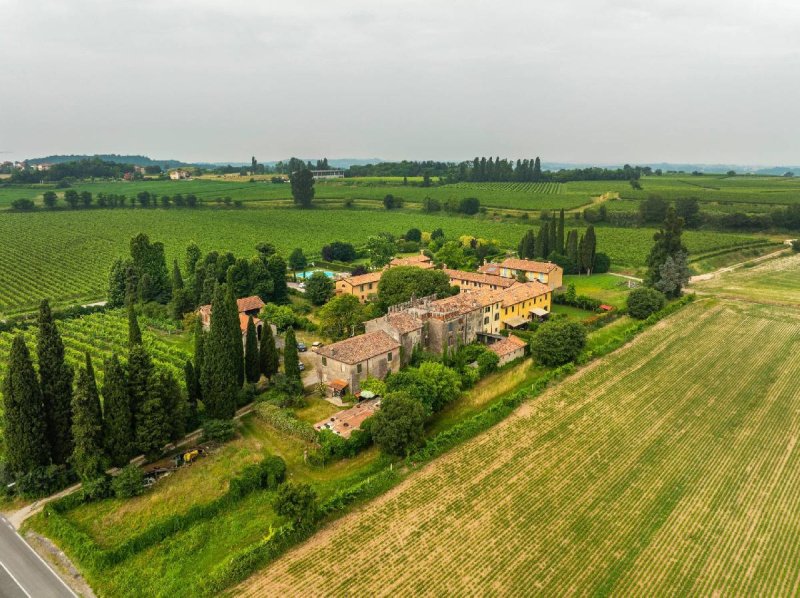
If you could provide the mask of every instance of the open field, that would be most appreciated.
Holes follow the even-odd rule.
[[[406,211],[381,211],[378,218],[374,210],[319,209],[306,211],[268,208],[268,201],[243,209],[205,209],[191,210],[133,209],[14,213],[0,213],[0,317],[34,309],[41,297],[50,297],[56,305],[84,303],[105,298],[108,271],[114,259],[127,253],[130,239],[141,231],[164,243],[169,264],[174,257],[182,259],[185,246],[194,239],[204,251],[231,251],[240,256],[250,256],[258,242],[271,241],[287,256],[294,247],[301,247],[310,255],[317,253],[323,245],[337,239],[363,244],[369,235],[384,231],[399,235],[414,227],[427,231],[442,228],[450,238],[465,234],[496,239],[506,248],[513,249],[528,228],[539,226],[539,221],[504,220],[430,215]],[[635,270],[643,265],[652,242],[653,230],[600,227],[597,231],[598,249],[611,255],[614,269]],[[750,235],[690,231],[683,235],[691,252],[703,252],[752,243],[764,238]]]
[[[721,274],[710,280],[696,283],[692,286],[702,293],[711,293],[717,296],[756,302],[781,304],[800,306],[800,254],[794,253],[782,257],[767,259],[750,267],[743,267]]]
[[[334,523],[238,588],[244,595],[438,595],[442,594],[641,595],[792,595],[798,591],[800,512],[800,451],[797,446],[800,418],[795,404],[800,383],[799,312],[793,309],[718,301],[696,303],[642,335],[636,342],[606,357],[519,410],[511,419],[437,460],[376,501]]]

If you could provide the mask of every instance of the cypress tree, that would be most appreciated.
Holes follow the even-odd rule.
[[[549,225],[549,231],[548,252],[546,257],[549,257],[550,253],[557,252],[557,226],[555,221],[552,221]]]
[[[50,464],[50,449],[47,437],[46,418],[41,391],[29,352],[23,335],[19,334],[13,338],[3,386],[4,431],[6,458],[10,470],[16,475],[27,473],[38,467]]]
[[[206,272],[205,278],[203,280],[202,288],[198,302],[201,305],[207,305],[212,302],[216,286],[218,283],[212,272]]]
[[[535,257],[543,257],[546,249],[545,244],[547,236],[546,233],[545,225],[541,225],[539,229],[538,233],[535,237]]]
[[[644,282],[651,287],[661,280],[661,267],[671,256],[674,261],[679,253],[688,253],[682,241],[682,230],[684,222],[682,218],[678,217],[674,208],[670,205],[663,226],[654,236],[654,244],[647,259],[648,270]]]
[[[235,348],[231,347],[232,340],[231,319],[226,304],[229,304],[227,289],[223,286],[218,286],[212,303],[211,324],[209,333],[203,339],[203,357],[201,374],[202,394],[207,416],[216,419],[231,419],[235,412],[236,396],[239,389],[237,377],[237,362]],[[237,345],[242,348],[241,337],[238,336]],[[236,331],[239,329],[237,312]]]
[[[178,260],[174,259],[173,263],[172,276],[172,285],[173,293],[177,290],[184,289],[184,281],[178,264]]]
[[[187,391],[187,399],[185,425],[186,431],[193,431],[199,426],[199,410],[198,405],[201,399],[201,394],[199,377],[193,365],[191,360],[187,360],[184,369],[184,374]]]
[[[113,264],[109,276],[109,285],[107,297],[107,303],[109,307],[119,308],[125,304],[128,275],[128,268],[130,266],[118,258]]]
[[[257,383],[260,377],[259,348],[257,334],[252,315],[248,320],[245,347],[245,370],[246,378],[249,383]]]
[[[237,382],[237,391],[241,388],[244,382],[245,375],[244,368],[244,346],[237,303],[234,295],[232,286],[228,285],[225,297],[225,309],[227,317],[230,348],[233,361],[233,366]]]
[[[46,420],[47,437],[50,443],[52,462],[58,465],[65,464],[72,453],[72,388],[74,373],[72,368],[65,363],[63,341],[53,318],[48,301],[44,299],[40,304],[37,323],[38,328],[37,349],[39,377]]]
[[[269,379],[279,371],[279,355],[276,347],[271,325],[266,321],[262,329],[259,353],[259,365],[260,373]]]
[[[195,378],[196,391],[195,395],[197,402],[203,402],[203,397],[201,379],[201,374],[204,361],[204,350],[206,335],[199,317],[195,322],[194,337],[194,350],[193,371]]]
[[[563,208],[560,211],[558,224],[557,235],[557,239],[556,252],[562,255],[565,253],[565,212]]]
[[[153,365],[150,356],[143,346],[139,345],[134,345],[129,352],[127,368],[127,380],[129,404],[134,424],[134,437],[137,437],[136,427],[138,426],[139,417],[139,413],[143,404],[148,396],[148,386],[153,370]]]
[[[542,176],[540,157],[536,156],[533,168],[532,180],[537,181],[541,180]]]
[[[126,372],[115,352],[105,364],[102,392],[104,412],[103,422],[104,426],[104,437],[106,452],[114,466],[121,467],[126,465],[134,455],[135,445],[133,417],[131,413]]]
[[[132,303],[128,305],[128,341],[129,347],[142,344],[142,337],[141,330],[138,323],[138,318]]]
[[[284,357],[284,372],[288,380],[298,386],[298,389],[302,389],[301,373],[299,369],[299,356],[297,348],[297,344],[295,334],[292,328],[288,328],[285,336]]]
[[[578,267],[578,233],[576,229],[571,229],[567,235],[566,248],[566,254],[569,259]]]
[[[158,379],[157,385],[160,392],[165,419],[166,433],[170,441],[175,442],[184,437],[186,432],[186,425],[187,407],[186,400],[177,381],[171,372],[164,371],[159,371],[156,375]]]
[[[73,417],[72,432],[74,440],[74,447],[71,460],[74,468],[81,480],[85,482],[96,478],[102,475],[105,469],[105,457],[103,433],[103,417],[93,368],[90,356],[87,352],[85,367],[79,370],[75,392],[73,398]]]
[[[596,236],[594,228],[591,224],[585,234],[584,246],[586,270],[590,275],[594,268],[594,264],[596,252]]]
[[[136,439],[137,447],[150,461],[160,455],[164,446],[168,442],[170,428],[167,422],[167,415],[164,409],[164,396],[169,392],[162,384],[162,377],[154,372],[149,381],[147,393],[136,416]]]

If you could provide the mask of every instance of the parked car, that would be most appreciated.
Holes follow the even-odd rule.
[[[297,345],[297,349],[299,352],[303,352],[307,351],[307,347],[305,343],[303,342],[298,342]]]
[[[304,371],[305,369],[305,364],[299,361],[298,368],[300,371]]]
[[[316,349],[323,346],[323,343],[319,341],[316,341],[312,343],[312,348]]]

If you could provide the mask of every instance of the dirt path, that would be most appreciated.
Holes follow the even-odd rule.
[[[749,263],[755,263],[776,257],[788,251],[787,248],[783,248],[774,252],[728,266],[720,268],[714,271],[709,273],[692,276],[689,281],[690,285],[692,283],[704,281],[712,279],[721,274],[732,271]]]
[[[618,192],[607,192],[600,195],[591,197],[591,203],[576,207],[565,211],[565,214],[570,213],[582,213],[584,209],[594,207],[613,199],[620,199],[620,196]]]

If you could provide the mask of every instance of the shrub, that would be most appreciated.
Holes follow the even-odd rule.
[[[81,491],[84,499],[86,502],[110,497],[112,494],[112,490],[111,479],[106,474],[93,479],[83,482]]]
[[[379,446],[382,452],[391,455],[403,456],[422,443],[424,435],[424,423],[426,416],[426,409],[420,401],[411,397],[406,392],[393,392],[383,398],[380,409],[372,418],[371,432],[375,444]]]
[[[309,484],[298,484],[287,482],[280,485],[273,506],[277,514],[285,517],[292,521],[300,524],[310,522],[315,518],[317,511],[316,494]]]
[[[791,245],[794,252],[800,252],[800,239],[795,239],[791,241]]]
[[[246,466],[242,472],[229,482],[229,495],[234,498],[241,498],[257,489],[275,489],[285,479],[286,467],[285,462],[280,457],[272,456],[264,459],[258,463]]]
[[[277,430],[284,432],[308,442],[314,442],[317,438],[317,434],[313,427],[308,423],[297,419],[290,411],[286,411],[273,404],[267,403],[260,403],[256,405],[255,410],[257,417]]]
[[[560,366],[576,359],[586,344],[586,328],[579,323],[566,320],[554,320],[540,326],[531,342],[531,352],[535,360],[539,363],[546,366]]]
[[[144,492],[144,477],[140,468],[134,465],[130,464],[123,468],[117,476],[113,480],[111,484],[116,498],[129,498],[140,495]]]
[[[68,472],[64,466],[49,465],[49,466],[37,468],[21,476],[17,480],[15,489],[18,494],[27,498],[40,498],[54,493],[66,487],[75,479],[74,473]]]
[[[654,313],[664,308],[666,304],[666,299],[665,295],[656,289],[645,287],[639,287],[630,292],[627,299],[627,303],[628,313],[633,317],[641,320],[645,319]]]
[[[600,252],[595,255],[594,267],[593,272],[595,274],[606,273],[610,271],[611,265],[611,259],[607,254]]]
[[[12,201],[11,205],[13,210],[22,211],[30,211],[34,210],[35,206],[33,200],[25,198],[21,198]]]
[[[499,356],[495,353],[489,350],[487,350],[477,358],[477,362],[479,369],[480,376],[483,377],[497,369],[499,361]]]
[[[206,442],[210,441],[225,442],[231,440],[235,435],[235,423],[231,420],[226,420],[211,419],[203,423],[203,441]]]

